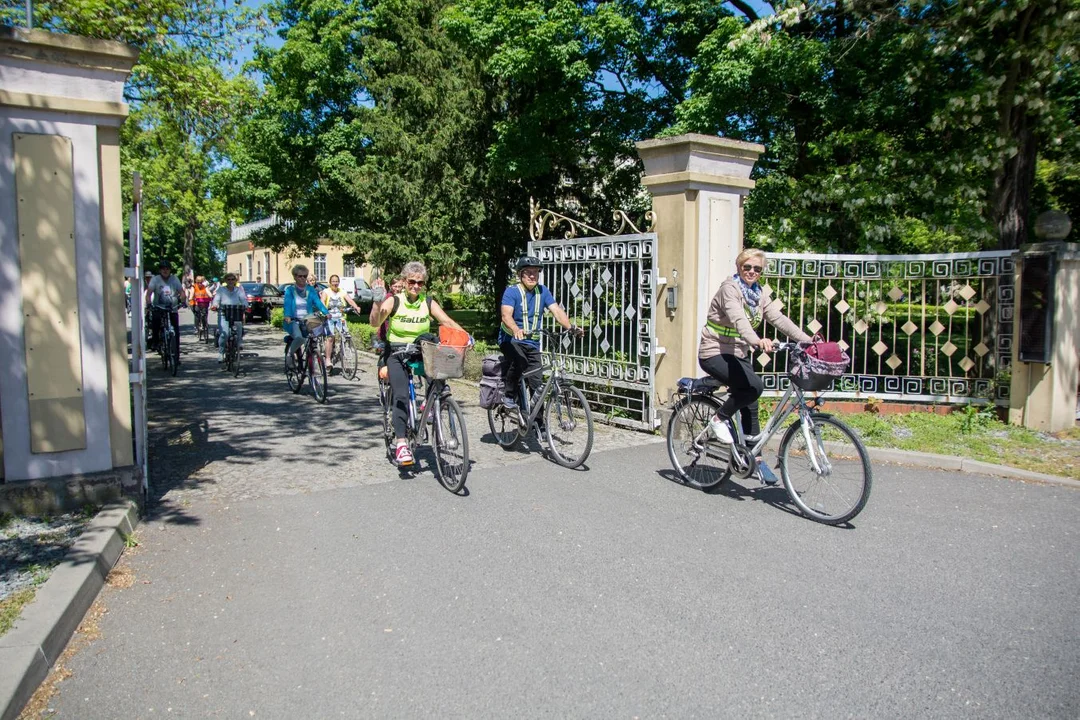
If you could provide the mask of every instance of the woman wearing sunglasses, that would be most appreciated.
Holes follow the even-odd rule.
[[[768,289],[759,283],[766,263],[765,253],[758,249],[744,249],[736,258],[736,273],[722,282],[708,309],[707,322],[701,333],[698,356],[700,367],[707,373],[728,386],[729,393],[718,414],[709,422],[710,431],[721,442],[731,444],[734,439],[728,424],[736,412],[742,410],[742,428],[746,438],[760,434],[758,400],[763,390],[763,382],[753,369],[751,357],[754,350],[770,353],[773,349],[773,341],[759,336],[763,319],[796,342],[809,342],[811,338],[779,310],[779,304],[774,302]],[[759,466],[763,482],[776,484],[777,478],[762,461]]]
[[[447,315],[438,302],[425,293],[427,270],[421,262],[413,261],[405,265],[402,272],[404,278],[403,291],[386,298],[370,318],[371,324],[377,328],[382,322],[387,321],[386,342],[383,355],[394,400],[392,418],[395,434],[395,460],[399,466],[411,466],[414,460],[405,439],[408,412],[409,392],[408,387],[409,379],[404,360],[391,354],[401,350],[406,344],[418,342],[421,336],[431,332],[431,321],[433,317],[442,326],[463,330],[456,322]]]

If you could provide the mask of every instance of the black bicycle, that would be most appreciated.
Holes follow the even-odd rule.
[[[211,341],[208,322],[209,306],[204,304],[194,304],[192,307],[195,328],[198,341],[208,343]]]
[[[490,429],[499,445],[506,449],[512,449],[536,427],[538,436],[544,438],[553,459],[560,465],[573,469],[582,465],[590,454],[594,437],[593,421],[589,404],[582,391],[565,377],[558,349],[562,338],[574,331],[566,330],[556,332],[540,329],[541,333],[550,341],[550,350],[543,353],[541,367],[523,374],[520,383],[518,408],[508,408],[501,404],[488,409],[487,415]],[[534,395],[530,396],[525,376],[546,371],[548,375],[547,381]]]
[[[154,307],[153,312],[160,315],[161,328],[159,332],[159,338],[158,351],[162,362],[163,368],[173,376],[177,375],[179,364],[179,334],[172,321],[173,311]]]
[[[304,380],[308,379],[316,401],[324,404],[327,400],[327,389],[328,385],[326,364],[320,344],[326,331],[325,317],[320,314],[308,316],[304,321],[308,330],[308,336],[298,351],[290,357],[289,348],[292,341],[291,335],[285,335],[285,374],[289,387],[294,394],[298,394],[303,386]]]
[[[243,330],[245,310],[242,305],[223,305],[218,308],[219,315],[225,319],[230,330],[224,349],[225,370],[233,372],[234,376],[240,376],[241,362],[239,350],[240,334]]]
[[[421,341],[420,345],[410,344],[390,355],[391,361],[403,361],[409,376],[408,416],[406,420],[406,442],[415,456],[415,447],[430,442],[435,454],[434,470],[439,481],[447,490],[456,493],[463,489],[469,470],[469,446],[464,416],[446,381],[448,377],[460,377],[463,373],[465,348]],[[388,457],[395,461],[395,433],[392,420],[394,401],[391,385],[380,374],[379,397],[383,411],[384,435]],[[422,358],[428,387],[423,389],[424,377],[414,372]],[[418,404],[418,397],[422,391],[423,399]]]
[[[744,437],[739,423],[728,420],[728,428],[736,442],[727,445],[713,437],[708,424],[721,407],[723,398],[715,395],[724,386],[712,377],[680,379],[667,430],[667,448],[672,465],[685,484],[701,489],[715,486],[731,475],[744,480],[756,474],[759,454],[792,414],[797,412],[798,420],[788,427],[780,442],[778,456],[783,484],[791,500],[808,519],[837,526],[854,518],[866,506],[872,486],[872,472],[867,451],[855,432],[837,418],[817,411],[820,401],[809,404],[803,392],[821,390],[831,384],[833,378],[801,378],[791,374],[791,382],[762,432],[758,436]],[[798,343],[777,343],[774,351],[801,351]]]

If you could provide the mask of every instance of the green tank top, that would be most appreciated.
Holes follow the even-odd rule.
[[[388,322],[387,341],[391,343],[414,343],[419,335],[430,332],[431,320],[429,304],[425,295],[419,295],[414,303],[408,302],[406,293],[399,293],[396,312],[392,315]]]

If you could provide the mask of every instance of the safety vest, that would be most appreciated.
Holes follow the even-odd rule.
[[[337,319],[342,317],[344,306],[345,308],[347,294],[343,289],[339,289],[336,293],[328,288],[327,292],[327,307],[330,317]]]
[[[538,284],[533,288],[534,299],[535,321],[530,330],[530,325],[528,307],[526,300],[526,291],[522,285],[518,283],[517,287],[520,295],[522,311],[522,323],[521,328],[527,337],[539,330],[541,324],[542,308],[540,307],[541,299],[540,285]],[[502,330],[512,339],[515,333],[507,327],[505,323],[502,323]]]
[[[208,302],[211,300],[210,294],[206,287],[205,287],[200,284],[195,284],[193,291],[193,300],[197,302],[201,301]]]
[[[397,295],[396,311],[388,321],[387,341],[391,343],[413,343],[420,335],[430,332],[431,320],[430,307],[425,295],[418,295],[416,302],[409,303],[407,296],[404,292]]]

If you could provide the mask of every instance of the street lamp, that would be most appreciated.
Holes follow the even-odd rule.
[[[1036,218],[1034,230],[1036,235],[1040,240],[1051,241],[1057,241],[1064,240],[1069,234],[1071,230],[1071,220],[1067,214],[1058,210],[1050,210],[1042,213]]]

